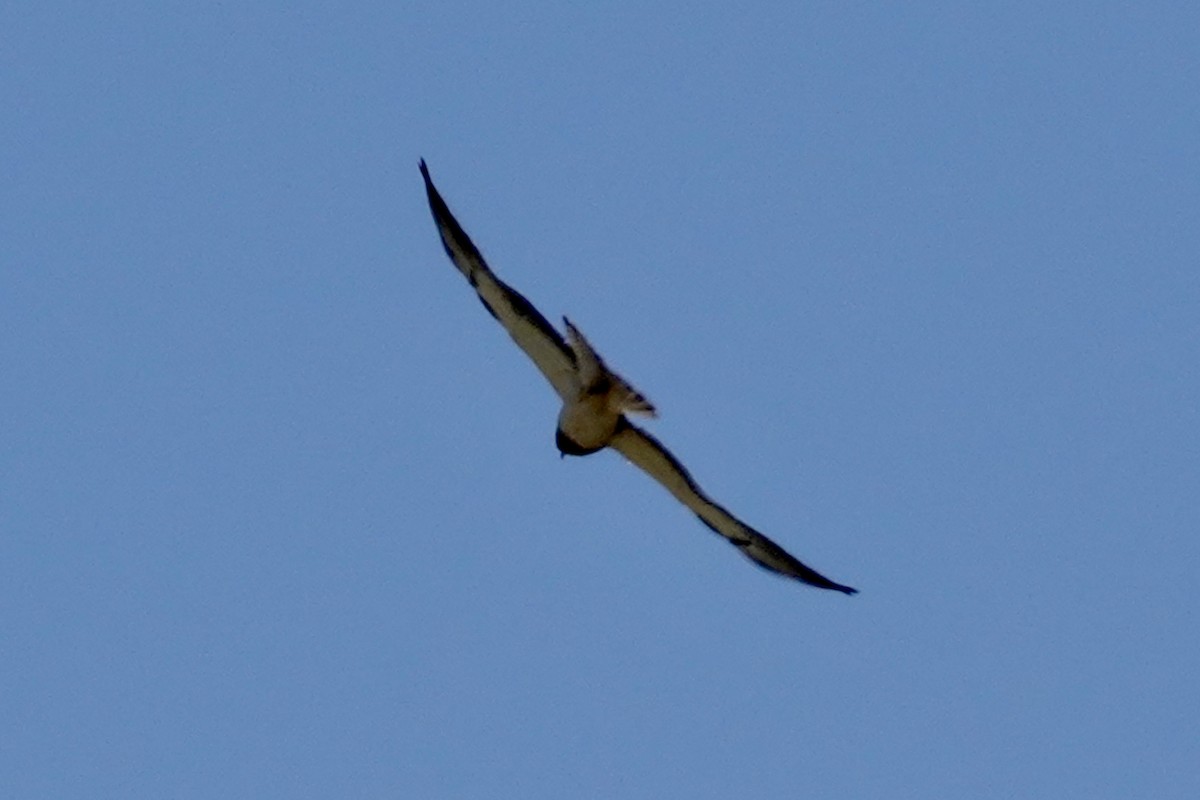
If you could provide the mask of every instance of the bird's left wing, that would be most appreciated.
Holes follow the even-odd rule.
[[[707,527],[726,538],[746,556],[763,568],[819,588],[834,590],[850,595],[858,590],[834,582],[802,563],[769,538],[745,524],[712,500],[703,492],[683,465],[654,437],[622,418],[622,424],[609,445],[664,486],[678,500],[694,512]]]
[[[420,166],[431,211],[445,249],[454,264],[474,288],[486,310],[501,323],[518,346],[526,353],[564,400],[574,396],[576,383],[574,354],[557,330],[525,297],[499,279],[490,269],[479,251],[453,215],[433,183],[423,158]]]

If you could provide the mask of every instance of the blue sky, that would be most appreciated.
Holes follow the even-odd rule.
[[[17,798],[527,797],[1195,798],[1198,778],[1200,390],[1200,59],[1192,4],[1035,3],[443,4],[98,4],[13,3],[0,13],[0,409],[0,795]],[[556,321],[564,312],[660,410],[653,428],[719,501],[860,596],[816,591],[757,570],[615,453],[560,461],[553,445],[555,395],[480,306],[440,250],[415,167],[420,156],[496,271]]]

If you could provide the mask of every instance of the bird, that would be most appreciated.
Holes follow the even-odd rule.
[[[728,540],[737,550],[763,569],[814,587],[854,595],[858,590],[831,580],[798,560],[773,540],[752,528],[709,497],[679,460],[655,437],[629,420],[630,415],[657,417],[657,409],[645,396],[608,366],[579,329],[564,315],[564,337],[526,297],[497,277],[453,214],[433,182],[424,158],[418,161],[430,209],[443,246],[453,264],[473,288],[486,311],[495,318],[548,381],[562,401],[554,435],[560,456],[586,456],[610,447],[662,485],[712,531]]]

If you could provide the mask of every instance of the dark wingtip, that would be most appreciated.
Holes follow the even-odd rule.
[[[461,230],[445,202],[436,188],[432,180],[425,161],[422,157],[419,162],[419,168],[423,178],[428,200],[435,220],[440,226],[445,222],[458,230],[457,234],[463,239],[469,241],[469,237]]]
[[[858,590],[852,587],[839,584],[821,576],[819,581],[804,581],[820,588],[840,592],[848,596],[852,596],[858,593]]]

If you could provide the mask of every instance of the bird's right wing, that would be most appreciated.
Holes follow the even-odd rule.
[[[519,347],[526,353],[563,399],[573,398],[576,385],[574,354],[559,333],[525,297],[499,279],[490,269],[479,251],[453,215],[432,182],[428,169],[422,158],[420,166],[431,211],[445,249],[453,263],[475,289],[484,307],[506,330]]]
[[[623,419],[621,426],[609,445],[664,486],[678,500],[694,512],[707,527],[727,539],[747,557],[765,569],[819,588],[834,590],[850,595],[858,590],[834,582],[802,563],[769,538],[745,524],[712,500],[703,492],[683,465],[653,436]]]

